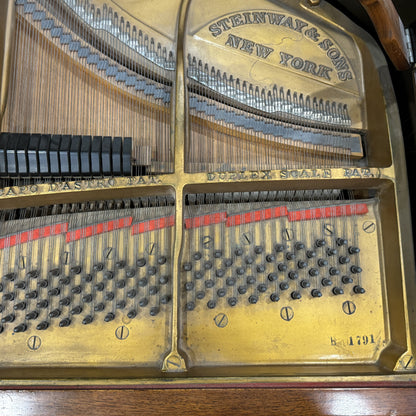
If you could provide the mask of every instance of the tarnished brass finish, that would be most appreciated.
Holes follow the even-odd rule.
[[[320,4],[321,0],[308,0],[309,4],[312,6],[316,6]]]
[[[82,385],[276,382],[416,381],[415,313],[412,303],[416,294],[407,183],[398,111],[383,55],[370,37],[325,2],[308,1],[206,2],[196,0],[145,2],[121,1],[111,4],[118,13],[126,15],[164,47],[174,49],[176,73],[171,77],[170,122],[170,146],[163,155],[173,158],[173,174],[162,170],[148,175],[49,182],[12,181],[0,191],[1,212],[27,207],[86,205],[92,201],[136,201],[174,198],[174,207],[133,208],[133,222],[123,231],[113,229],[76,247],[86,266],[91,268],[109,240],[133,267],[139,254],[155,250],[166,254],[170,267],[171,301],[158,317],[143,309],[132,319],[119,313],[112,322],[81,325],[79,320],[70,328],[53,327],[44,331],[11,331],[9,322],[0,338],[0,385]],[[253,165],[241,168],[235,160],[210,170],[209,152],[211,141],[218,157],[240,151],[232,140],[243,138],[241,148],[248,151],[263,139],[256,131],[239,127],[238,111],[251,112],[256,122],[293,123],[294,131],[327,130],[329,136],[338,131],[360,135],[365,153],[354,157],[333,147],[327,160],[306,143],[297,154],[289,144],[281,150],[288,159],[267,161],[267,145],[259,155],[253,153]],[[279,96],[271,103],[281,109],[275,114],[260,100],[254,102],[237,84],[221,92],[221,83],[203,77],[188,54],[216,68],[228,84],[231,75],[267,91],[279,82],[286,87],[286,104],[295,102],[288,90],[347,104],[350,126],[336,113],[327,125],[318,104],[313,121],[306,103],[300,116],[295,114],[292,106],[283,107]],[[248,278],[251,264],[246,258],[257,254],[256,266],[264,265],[262,281],[283,283],[288,271],[282,267],[276,280],[271,268],[283,264],[309,274],[308,280],[322,288],[321,299],[306,291],[298,298],[302,278],[292,284],[288,292],[280,286],[278,303],[270,300],[271,291],[257,287],[258,300],[247,301],[248,295],[239,297],[235,306],[217,290],[237,294],[237,281]],[[24,258],[30,258],[50,244],[50,251],[41,255],[45,270],[60,262],[71,241],[61,236],[13,246],[8,241],[7,261],[0,258],[1,273]],[[315,250],[324,259],[327,245],[340,251],[317,273],[288,259],[287,254],[295,249],[297,241],[309,246],[295,250]],[[273,49],[270,62],[236,47],[229,34]],[[201,103],[206,97],[237,113],[233,128],[222,119],[222,107],[198,109],[190,99],[195,95]],[[128,227],[163,218],[169,220],[169,228],[157,227],[136,240]],[[81,229],[114,217],[81,210],[78,221]],[[17,217],[0,229],[2,237],[25,232]],[[354,284],[340,288],[335,284],[345,277],[329,270],[331,266],[355,277]],[[266,254],[284,255],[274,245],[284,240],[286,260],[267,260]],[[333,62],[327,53],[330,44],[345,61]],[[214,290],[207,282],[219,269],[227,267],[227,275],[217,273]],[[254,216],[265,216],[267,212],[283,212],[262,222]],[[289,69],[288,55],[280,55],[279,51],[300,59]],[[11,33],[11,20],[0,27],[2,33]],[[198,216],[211,223],[192,227]],[[202,286],[208,289],[200,299],[195,295]],[[96,30],[97,38],[106,39],[105,30]],[[360,255],[354,251],[351,241],[359,242]],[[196,134],[206,134],[206,149]],[[146,57],[143,68],[155,68]],[[223,253],[218,258],[213,255],[218,245]],[[69,228],[76,221],[67,212]],[[273,195],[272,200],[262,200],[259,195]],[[7,58],[2,60],[0,68],[8,68]],[[218,135],[208,131],[218,125]],[[215,298],[214,308],[205,306]],[[7,85],[2,77],[2,95]],[[345,253],[351,248],[351,260]],[[224,265],[232,257],[234,264]]]
[[[2,10],[2,13],[0,25],[2,29],[0,33],[0,78],[0,120],[1,120],[6,106],[7,94],[11,61],[12,49],[14,35],[15,25],[14,21],[15,19],[14,2],[11,0],[3,0],[0,6]]]

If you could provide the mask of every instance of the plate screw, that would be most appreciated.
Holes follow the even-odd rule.
[[[364,232],[369,233],[373,233],[375,231],[376,227],[375,223],[371,221],[366,221],[365,223],[364,221],[363,228]]]
[[[293,319],[294,315],[293,309],[290,307],[283,307],[281,310],[280,314],[282,319],[286,321],[289,321]]]
[[[354,314],[356,310],[356,307],[354,303],[350,301],[347,301],[343,303],[342,307],[345,314],[350,315]]]
[[[125,326],[121,326],[116,329],[115,334],[116,338],[120,340],[125,340],[129,335],[129,331],[127,327]]]
[[[216,316],[215,315],[214,321],[216,326],[220,328],[224,328],[228,323],[228,317],[223,313],[221,313]]]
[[[32,336],[28,339],[27,344],[29,349],[34,351],[39,349],[41,345],[41,338],[38,336]]]

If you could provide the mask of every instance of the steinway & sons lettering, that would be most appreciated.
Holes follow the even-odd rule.
[[[237,13],[221,19],[209,26],[212,36],[217,37],[223,32],[239,26],[255,24],[268,24],[286,27],[302,34],[304,30],[309,24],[298,19],[293,19],[292,17],[281,14],[266,12],[244,12],[242,13]],[[309,33],[304,35],[315,37],[316,34]]]
[[[339,81],[347,81],[353,79],[353,73],[349,66],[347,59],[343,56],[341,51],[331,39],[323,37],[316,27],[310,27],[309,23],[297,18],[283,14],[261,11],[253,11],[233,14],[223,18],[211,24],[208,28],[213,37],[217,37],[234,28],[246,25],[267,25],[280,26],[301,34],[306,38],[316,43],[317,45],[331,61],[333,68],[314,62],[303,57],[295,56],[287,51],[279,51],[279,64],[286,67],[290,67],[295,70],[311,74],[314,76],[331,81],[331,72],[335,71]],[[225,41],[225,46],[233,49],[237,49],[243,52],[257,57],[261,59],[266,59],[273,55],[275,51],[272,47],[236,35],[228,32],[228,36]]]

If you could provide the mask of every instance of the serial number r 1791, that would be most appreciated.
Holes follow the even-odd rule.
[[[358,346],[363,345],[374,344],[375,342],[374,337],[371,333],[371,335],[360,335],[354,336],[356,337],[350,336],[348,339],[348,345],[353,346]]]

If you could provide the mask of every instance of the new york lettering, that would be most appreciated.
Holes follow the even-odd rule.
[[[281,51],[280,53],[281,59],[280,64],[287,67],[289,66],[296,70],[300,70],[304,72],[309,73],[315,76],[326,79],[330,81],[331,79],[329,73],[333,70],[326,66],[322,65],[318,65],[313,62],[308,60],[304,60],[299,57],[295,57],[292,55]]]
[[[254,42],[250,40],[239,37],[229,33],[229,36],[225,44],[225,45],[233,48],[238,49],[251,55],[255,51],[256,56],[260,58],[266,59],[274,50],[274,49]]]

